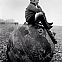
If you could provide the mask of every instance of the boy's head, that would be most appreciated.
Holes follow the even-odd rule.
[[[35,3],[37,5],[39,2],[39,0],[30,0],[30,2]]]

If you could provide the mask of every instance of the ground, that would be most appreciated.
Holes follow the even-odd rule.
[[[14,34],[13,30],[16,29],[15,31],[15,37],[14,38],[12,36],[13,40],[15,40],[13,43],[13,44],[15,44],[15,46],[17,49],[20,49],[20,45],[22,48],[21,49],[23,49],[22,44],[20,44],[22,40],[25,41],[25,44],[24,45],[26,45],[28,48],[24,47],[26,50],[25,51],[28,50],[28,52],[31,51],[31,53],[29,53],[28,56],[29,54],[33,54],[34,52],[32,52],[33,49],[35,52],[39,50],[39,51],[43,51],[44,52],[45,51],[45,48],[47,45],[50,45],[46,39],[45,40],[43,36],[41,37],[42,39],[39,38],[39,37],[37,37],[38,33],[33,27],[32,28],[28,29],[28,27],[27,28],[21,28],[20,29],[17,27],[19,31],[18,32],[16,28],[14,28],[15,26],[12,26],[10,24],[9,29],[8,26],[6,25],[6,27],[4,27],[4,29],[3,29],[1,27],[2,31],[1,31],[0,40],[1,42],[0,43],[1,44],[1,48],[0,51],[2,54],[0,54],[0,56],[2,60],[4,58],[5,59],[5,53],[7,49],[6,47],[7,47],[7,44],[8,44],[8,39],[10,34],[11,35],[13,33]],[[39,41],[43,39],[42,43]],[[16,40],[20,42],[16,42]],[[40,45],[40,43],[42,44],[42,46]],[[47,44],[44,46],[43,44]],[[28,58],[26,55],[25,58],[27,57]],[[33,39],[35,39],[34,41]],[[46,43],[44,41],[46,41]],[[44,47],[43,49],[42,47]],[[30,50],[28,50],[29,48]],[[49,50],[47,50],[48,52]],[[46,48],[49,49],[49,48]],[[23,35],[21,36],[21,35]],[[36,45],[34,46],[34,45]],[[29,46],[31,46],[29,47]],[[41,46],[39,47],[39,46]],[[39,53],[40,54],[40,52]],[[18,57],[17,55],[16,55]],[[10,26],[11,26],[11,27]],[[7,28],[7,29],[6,28]],[[29,31],[28,31],[29,30]],[[21,33],[20,33],[21,32]],[[26,35],[27,34],[27,35]],[[10,37],[11,37],[11,36]],[[43,42],[44,42],[44,43]],[[42,44],[43,43],[43,44]],[[40,50],[39,49],[40,49]],[[48,53],[47,53],[48,54]],[[42,54],[41,54],[42,55]],[[35,55],[34,55],[35,56]],[[23,56],[24,57],[24,56]]]

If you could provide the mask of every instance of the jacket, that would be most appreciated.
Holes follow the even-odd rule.
[[[26,21],[30,20],[31,19],[35,20],[35,14],[42,11],[40,8],[36,8],[36,5],[34,3],[30,3],[26,9],[25,14]]]

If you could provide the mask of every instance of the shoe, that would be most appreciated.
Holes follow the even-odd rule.
[[[51,25],[54,24],[52,23],[54,22],[50,23],[47,24]]]

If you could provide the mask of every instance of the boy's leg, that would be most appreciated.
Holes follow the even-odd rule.
[[[41,22],[45,28],[49,29],[53,27],[51,26],[50,26],[46,20],[46,18],[43,18],[45,17],[41,14],[43,13],[38,13],[38,15],[36,15],[35,19],[36,23],[39,23],[40,20]]]
[[[32,17],[28,20],[25,21],[29,24],[27,25],[31,25],[34,26],[35,24],[34,20],[35,20],[34,16]]]
[[[35,17],[30,18],[28,21],[25,21],[29,24],[27,25],[30,25],[35,28],[36,28],[37,30],[38,26],[35,21]]]

